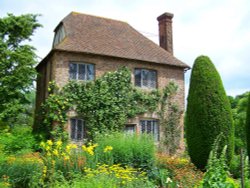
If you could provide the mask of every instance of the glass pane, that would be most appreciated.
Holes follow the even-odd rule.
[[[154,139],[155,141],[159,141],[159,129],[158,122],[156,120],[152,122],[154,122]]]
[[[126,125],[124,131],[126,132],[124,133],[130,134],[134,134],[135,132],[135,125]]]
[[[90,64],[88,64],[87,67],[87,80],[94,80],[94,65]]]
[[[76,79],[77,71],[77,64],[71,63],[69,65],[69,73],[70,79]]]
[[[147,70],[142,70],[142,86],[147,87],[148,87],[149,73],[149,71]]]
[[[146,122],[142,120],[141,122],[140,120],[141,128],[141,132],[144,133],[146,128],[145,125],[146,127],[145,123]]]
[[[83,136],[83,127],[82,120],[77,120],[77,140],[81,140]]]
[[[85,64],[78,64],[78,80],[86,80],[86,74],[85,76],[86,72],[86,68],[85,70],[86,66]]]
[[[152,121],[146,121],[147,123],[147,133],[153,133],[153,126]]]
[[[149,71],[149,75],[148,86],[151,88],[156,88],[156,71]]]
[[[141,87],[141,69],[135,69],[134,73],[135,79],[135,86]]]
[[[75,138],[76,132],[76,120],[75,119],[71,119],[70,121],[71,127],[71,138],[73,141],[76,137]]]

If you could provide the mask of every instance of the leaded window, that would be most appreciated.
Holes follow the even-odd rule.
[[[141,133],[143,133],[152,134],[154,138],[155,141],[159,141],[159,129],[158,120],[142,120],[140,121]]]
[[[54,47],[62,41],[65,37],[65,31],[63,25],[61,25],[63,24],[59,25],[55,32],[54,40],[53,43],[53,47]]]
[[[143,69],[136,68],[134,73],[135,79],[135,86],[145,88],[156,88],[157,82],[157,74],[155,70]]]
[[[79,63],[75,62],[71,62],[69,65],[69,74],[70,80],[83,80],[87,81],[94,80],[94,66],[93,64]]]
[[[72,118],[70,120],[70,130],[71,128],[70,136],[71,140],[75,141],[79,141],[83,140],[85,134],[84,131],[85,131],[84,128],[84,121],[82,119]]]

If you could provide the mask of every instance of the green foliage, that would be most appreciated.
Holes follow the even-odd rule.
[[[1,131],[0,136],[0,151],[4,152],[6,154],[16,154],[25,152],[29,152],[33,150],[35,144],[35,140],[31,132],[32,132],[31,127],[25,126],[17,126],[12,129],[5,129]]]
[[[210,153],[208,162],[207,166],[207,170],[202,181],[200,188],[219,188],[217,187],[224,188],[233,188],[238,187],[231,179],[228,174],[228,170],[226,162],[226,152],[227,146],[224,147],[220,155],[217,151],[220,151],[219,147],[221,147],[220,142],[222,137],[219,135],[215,142],[214,147],[211,151]]]
[[[56,86],[55,82],[51,82],[50,81],[48,90],[50,94],[43,105],[42,106],[42,112],[41,116],[43,116],[43,122],[33,131],[36,133],[41,133],[43,134],[45,139],[49,139],[52,137],[55,139],[65,141],[69,140],[68,139],[68,135],[65,131],[65,124],[67,120],[67,113],[69,109],[72,105],[66,95],[65,95],[63,90],[58,90],[60,89]]]
[[[46,133],[52,133],[52,137],[65,140],[64,126],[67,119],[67,113],[69,109],[76,110],[79,117],[84,117],[89,138],[93,138],[96,133],[103,133],[111,131],[118,131],[123,129],[127,119],[148,111],[152,111],[156,110],[160,96],[159,91],[155,90],[148,92],[141,91],[134,88],[131,83],[131,73],[128,68],[124,67],[114,72],[110,72],[92,82],[69,82],[65,87],[60,90],[56,89],[55,83],[51,83],[49,90],[51,93],[43,106],[42,115],[44,120],[42,125],[37,130]]]
[[[108,157],[104,156],[107,154],[103,152],[103,151],[106,146],[112,146],[113,148],[110,154],[114,164],[120,164],[124,166],[128,165],[136,168],[140,168],[149,170],[150,168],[154,166],[155,160],[155,148],[153,138],[150,137],[150,135],[131,135],[120,133],[112,133],[114,134],[105,135],[99,134],[95,139],[95,143],[96,141],[99,145],[96,149],[96,150],[99,160],[100,163],[104,163],[108,164],[109,161],[103,161]]]
[[[35,79],[36,73],[34,66],[36,65],[37,61],[35,60],[36,56],[34,51],[35,49],[31,45],[26,44],[27,40],[31,40],[31,36],[36,29],[41,26],[37,21],[37,15],[27,14],[19,16],[15,16],[12,14],[8,14],[8,16],[0,19],[0,102],[0,121],[4,121],[15,122],[17,114],[24,111],[24,109],[22,105],[28,103],[25,93],[29,92],[32,87],[32,83]]]
[[[43,166],[38,160],[34,159],[19,157],[18,158],[14,157],[7,157],[5,161],[1,161],[0,166],[0,178],[7,179],[7,182],[4,179],[4,182],[9,183],[13,188],[23,188],[30,187],[30,184],[35,180],[35,176],[42,176],[42,166]]]
[[[231,105],[234,122],[235,130],[235,152],[236,154],[240,154],[240,149],[242,148],[246,149],[247,148],[246,143],[246,117],[248,102],[248,98],[249,92],[245,92],[244,94],[238,95],[234,98],[229,96],[230,101]]]
[[[231,162],[230,167],[230,172],[233,176],[233,177],[237,179],[240,178],[241,172],[241,166],[240,155],[234,155]]]
[[[106,165],[101,165],[103,166],[100,166],[96,169],[85,169],[86,173],[85,176],[77,176],[70,185],[68,181],[63,183],[59,182],[54,186],[52,187],[65,188],[97,188],[95,187],[102,188],[119,188],[117,187],[126,188],[131,188],[140,187],[142,186],[146,188],[150,188],[155,187],[155,185],[149,181],[143,172],[140,172],[133,168],[129,167],[124,168],[118,165],[114,165],[110,166]]]
[[[188,97],[187,111],[185,120],[186,136],[187,140],[188,150],[191,160],[198,168],[202,169],[206,166],[210,150],[211,152],[212,145],[216,137],[221,133],[223,134],[222,146],[228,145],[228,149],[227,156],[230,164],[234,149],[234,130],[232,116],[229,102],[227,97],[219,74],[211,61],[208,57],[204,56],[199,56],[195,61],[192,72],[190,81],[190,85]]]
[[[247,111],[246,120],[246,133],[247,147],[248,156],[250,156],[250,94],[249,92],[248,103]]]
[[[181,116],[181,112],[178,107],[173,101],[173,97],[174,97],[178,89],[178,87],[174,82],[170,82],[163,90],[161,95],[160,96],[160,109],[158,112],[160,119],[160,126],[162,129],[164,133],[164,138],[162,139],[163,141],[164,147],[163,149],[165,153],[166,151],[169,155],[173,155],[176,154],[176,150],[178,149],[180,143],[181,133],[180,120]]]

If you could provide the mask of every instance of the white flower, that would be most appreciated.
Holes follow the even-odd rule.
[[[166,183],[171,183],[172,182],[171,178],[168,177],[166,180]]]

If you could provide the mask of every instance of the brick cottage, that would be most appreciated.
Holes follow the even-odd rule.
[[[37,82],[36,109],[38,110],[40,106],[48,96],[48,85],[50,81],[54,80],[59,87],[63,87],[70,80],[81,80],[85,81],[94,80],[107,72],[114,71],[123,66],[128,67],[132,73],[132,82],[135,86],[145,90],[160,89],[164,88],[170,81],[174,81],[178,86],[178,92],[175,99],[180,109],[184,112],[184,72],[190,67],[173,56],[172,22],[173,14],[165,13],[158,17],[159,27],[159,37],[160,47],[141,34],[125,22],[73,12],[72,12],[62,20],[55,29],[55,34],[52,48],[48,55],[41,61],[37,67],[38,75]],[[125,131],[141,133],[146,131],[152,133],[158,142],[161,138],[161,127],[159,127],[159,119],[156,113],[145,113],[128,121],[124,126]],[[71,111],[68,114],[69,118],[66,126],[72,141],[78,141],[84,139],[84,118],[79,118],[75,112]],[[182,141],[179,149],[183,150],[183,115],[182,113],[180,124],[182,131]]]

